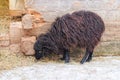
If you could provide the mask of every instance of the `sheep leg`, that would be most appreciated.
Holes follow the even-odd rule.
[[[65,60],[65,63],[69,63],[70,58],[69,53],[70,53],[69,50],[65,50],[63,54],[63,58],[61,58],[61,60]]]
[[[70,58],[69,53],[70,53],[67,49],[64,54],[65,54],[65,63],[69,63]]]
[[[82,64],[87,61],[87,60],[89,57],[90,53],[88,49],[86,49],[86,52],[84,56],[80,62]]]
[[[92,50],[89,54],[90,54],[87,60],[85,61],[90,62],[92,60],[93,52]]]

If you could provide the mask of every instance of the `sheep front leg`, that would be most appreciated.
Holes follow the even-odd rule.
[[[64,54],[65,54],[65,63],[69,63],[70,58],[69,53],[70,53],[67,49]]]
[[[63,58],[62,56],[61,60],[65,60],[65,63],[69,63],[70,58],[69,53],[70,53],[69,50],[65,50],[63,54]]]

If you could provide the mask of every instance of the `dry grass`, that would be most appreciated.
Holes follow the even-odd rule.
[[[63,62],[61,61],[60,61],[58,55],[54,55],[54,58],[53,55],[48,55],[47,57],[40,60],[39,61],[35,60],[36,59],[32,56],[26,56],[21,53],[16,54],[14,53],[10,53],[10,51],[6,49],[7,50],[0,50],[0,71],[4,70],[8,70],[14,68],[23,66],[27,66],[37,63],[46,62],[50,61],[51,62],[56,62],[54,61]]]
[[[10,50],[0,50],[0,70],[6,70],[11,69],[16,67],[23,66],[31,65],[35,62],[34,61],[33,57],[27,57],[18,53],[19,54],[13,54],[8,51]]]
[[[53,63],[51,62],[56,63],[64,63],[64,61],[62,61],[58,58],[62,57],[62,55],[58,55],[52,54],[51,56],[51,54],[44,58],[43,58],[40,60],[39,61],[35,60],[36,59],[32,56],[26,56],[20,53],[17,54],[11,53],[10,52],[7,48],[6,50],[2,49],[4,50],[0,50],[0,71],[4,70],[8,70],[14,68],[24,66],[28,66],[32,65],[36,63],[40,64],[44,62],[46,63],[49,62]],[[82,50],[76,49],[78,50],[72,51],[71,55],[70,53],[71,58],[71,62],[69,63],[76,64],[74,63],[79,63],[79,62],[81,59],[83,55],[84,54],[81,54],[85,52]],[[94,61],[94,58],[93,59]]]
[[[53,62],[64,63],[64,61],[62,61],[58,58],[62,57],[62,55],[58,55],[52,54],[51,56],[51,54],[46,57],[41,59],[41,60],[38,61],[37,62],[33,56],[26,56],[20,53],[17,54],[11,53],[10,52],[8,49],[3,50],[5,49],[1,50],[0,51],[0,71],[3,70],[8,70],[16,67],[27,66],[37,63],[46,62]],[[71,61],[75,62],[79,62],[80,60],[80,55],[76,50],[77,54],[76,52],[77,55],[73,55],[75,53],[71,53],[71,54],[72,58],[71,56]]]

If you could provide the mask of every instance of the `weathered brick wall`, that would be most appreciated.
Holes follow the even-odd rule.
[[[42,16],[44,20],[48,23],[52,23],[55,19],[56,17],[61,16],[67,13],[69,13],[80,10],[89,10],[95,12],[100,15],[103,19],[105,23],[106,27],[105,25],[106,29],[105,32],[102,38],[102,42],[98,45],[95,51],[97,52],[95,53],[100,53],[100,54],[104,53],[109,54],[109,53],[114,54],[120,54],[120,22],[119,24],[120,20],[120,0],[30,0],[32,1],[26,0],[25,5],[27,8],[31,8],[39,12]]]

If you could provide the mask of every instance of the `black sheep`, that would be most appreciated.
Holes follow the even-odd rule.
[[[63,16],[56,19],[51,26],[51,28],[46,34],[42,35],[40,35],[35,43],[34,47],[35,53],[35,58],[38,59],[39,59],[47,54],[52,53],[63,54],[63,58],[60,59],[65,60],[66,63],[68,63],[70,59],[69,52],[70,54],[70,49],[73,48],[79,47],[80,48],[85,48],[86,50],[86,52],[80,63],[83,64],[84,62],[92,60],[93,51],[95,47],[98,43],[100,40],[103,33],[105,29],[103,19],[102,21],[101,17],[94,13],[89,11],[79,11],[71,14],[67,14]]]

